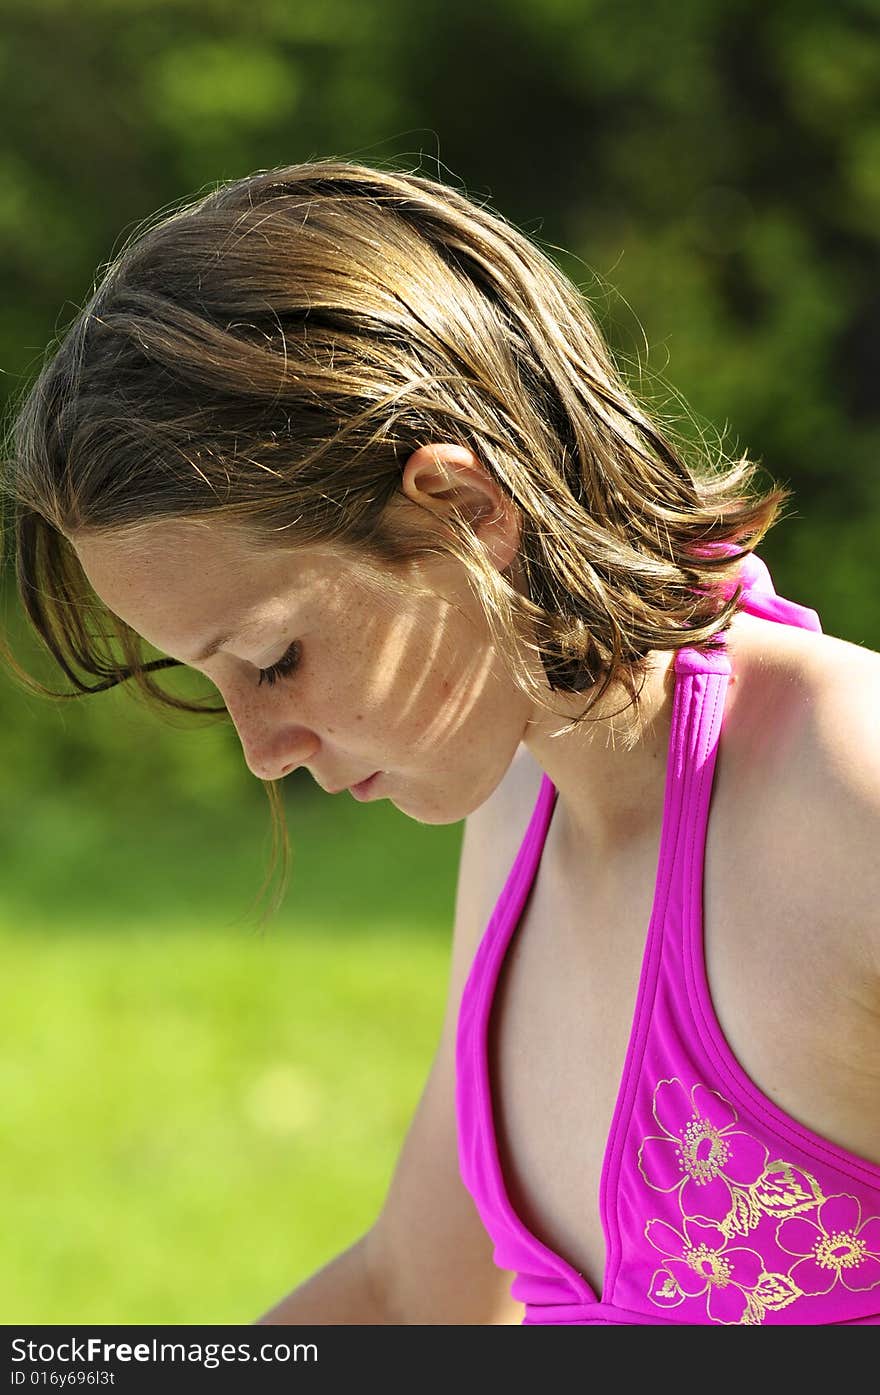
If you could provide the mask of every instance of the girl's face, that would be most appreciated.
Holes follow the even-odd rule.
[[[335,793],[380,772],[370,796],[388,798],[406,814],[428,825],[461,821],[488,798],[504,776],[529,722],[531,705],[508,676],[493,647],[486,623],[459,564],[433,558],[406,573],[434,594],[418,597],[402,585],[393,603],[370,588],[355,555],[317,549],[259,550],[236,525],[190,519],[155,522],[132,534],[75,534],[71,539],[88,580],[105,605],[160,652],[204,673],[217,688],[236,727],[248,768],[260,779],[272,780],[304,765],[324,791]]]

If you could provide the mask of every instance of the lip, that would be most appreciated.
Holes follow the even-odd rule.
[[[349,791],[356,800],[363,801],[368,800],[373,796],[373,792],[383,772],[377,771],[365,780],[349,787]]]

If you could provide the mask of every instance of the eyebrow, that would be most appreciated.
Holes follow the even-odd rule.
[[[194,657],[196,662],[200,662],[213,656],[225,645],[229,643],[234,637],[234,633],[224,633],[214,639],[199,653]]]
[[[261,619],[253,619],[232,631],[225,632],[211,640],[204,649],[197,654],[191,662],[201,662],[213,656],[222,648],[237,638],[243,637],[261,629]]]

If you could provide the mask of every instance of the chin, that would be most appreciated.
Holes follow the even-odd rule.
[[[395,806],[407,817],[421,824],[428,826],[444,826],[460,822],[466,815],[448,814],[441,810],[435,810],[429,811],[409,809],[394,799]]]
[[[423,805],[415,807],[407,807],[407,801],[397,796],[388,796],[387,798],[406,816],[421,824],[428,826],[446,826],[462,822],[473,811],[471,807],[444,807],[436,803],[427,808]]]
[[[460,823],[470,812],[470,806],[462,807],[459,800],[445,805],[442,796],[431,799],[410,798],[405,795],[389,794],[384,797],[409,819],[415,819],[416,823],[433,824]]]

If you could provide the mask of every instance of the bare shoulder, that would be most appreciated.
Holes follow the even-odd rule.
[[[761,786],[762,829],[772,835],[774,857],[783,860],[826,924],[846,931],[846,940],[880,977],[880,791],[880,653],[836,637],[740,616],[737,621],[750,620],[731,636],[730,654],[740,692],[734,697],[732,727],[743,770],[753,796]]]
[[[880,652],[831,636],[760,621],[761,633],[753,634],[744,652],[746,679],[751,688],[748,704],[750,722],[761,721],[772,737],[779,753],[791,758],[788,767],[793,780],[792,794],[820,793],[836,807],[856,801],[863,812],[880,810]]]
[[[877,795],[876,771],[880,758],[880,653],[840,638],[739,614],[732,631],[729,648],[733,669],[732,684],[739,689],[732,702],[737,731],[748,737],[753,748],[771,743],[777,757],[787,757],[790,774],[836,777],[843,789],[853,781],[869,799]]]

